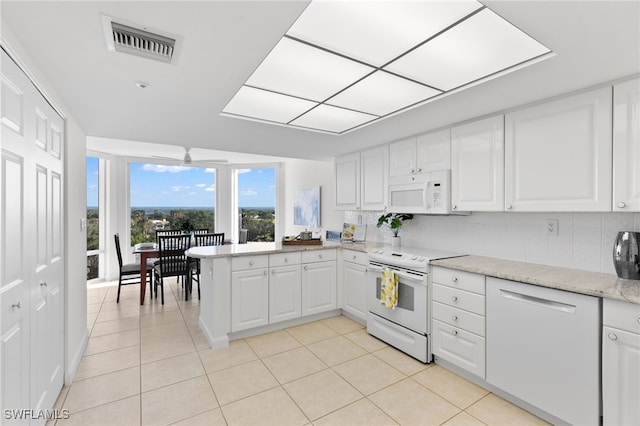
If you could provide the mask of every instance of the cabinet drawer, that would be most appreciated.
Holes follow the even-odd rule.
[[[434,301],[432,314],[434,319],[465,330],[484,337],[485,335],[485,317],[466,311],[440,303]]]
[[[287,252],[285,253],[281,253],[273,254],[269,255],[269,266],[272,267],[300,264],[301,260],[301,252]]]
[[[485,276],[478,274],[462,271],[439,267],[434,267],[433,270],[432,282],[438,284],[452,287],[479,294],[485,294]]]
[[[640,304],[638,304],[610,299],[604,299],[604,303],[603,308],[604,312],[603,317],[603,324],[609,326],[635,333],[640,334]]]
[[[243,256],[233,257],[231,260],[231,271],[248,270],[266,268],[269,266],[269,261],[268,256],[264,255],[258,256]]]
[[[336,260],[336,249],[323,249],[321,250],[311,250],[302,252],[302,263],[307,263],[325,261]]]
[[[359,264],[367,267],[369,261],[367,253],[351,250],[344,250],[342,253],[342,260],[346,261]]]
[[[485,338],[438,321],[434,319],[432,332],[433,346],[433,354],[458,366],[484,379],[485,373],[486,354],[485,349],[486,343]]]
[[[452,306],[480,315],[485,315],[485,297],[481,295],[437,284],[433,284],[433,300],[447,305]]]

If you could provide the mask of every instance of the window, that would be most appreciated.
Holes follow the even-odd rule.
[[[100,158],[88,156],[86,160],[86,166],[87,192],[86,199],[87,203],[86,218],[87,254],[87,280],[95,279],[99,277],[100,260],[100,223],[99,182],[100,184],[99,174]]]
[[[237,207],[238,229],[247,229],[247,241],[253,241],[271,242],[275,240],[276,196],[276,168],[270,167],[261,167],[246,169],[235,169],[235,203]]]
[[[143,242],[155,242],[156,236],[156,230],[164,229],[185,230],[201,229],[205,228],[212,232],[215,230],[216,169],[210,168],[187,167],[145,163],[130,163],[130,195],[131,245]]]

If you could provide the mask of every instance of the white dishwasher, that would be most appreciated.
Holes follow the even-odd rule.
[[[600,343],[601,311],[599,298],[494,278],[487,277],[486,290],[486,343],[487,353],[486,378],[487,382],[532,405],[562,420],[575,425],[596,425],[600,423],[601,406],[600,399]]]

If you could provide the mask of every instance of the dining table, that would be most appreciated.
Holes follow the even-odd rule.
[[[144,304],[146,288],[146,281],[147,263],[148,259],[155,258],[159,258],[159,249],[157,244],[135,244],[133,253],[139,255],[140,261],[140,305]]]

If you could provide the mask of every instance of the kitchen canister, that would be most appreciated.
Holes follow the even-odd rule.
[[[617,275],[621,278],[636,280],[640,280],[640,232],[626,231],[622,231],[617,234],[613,249],[613,260]]]

